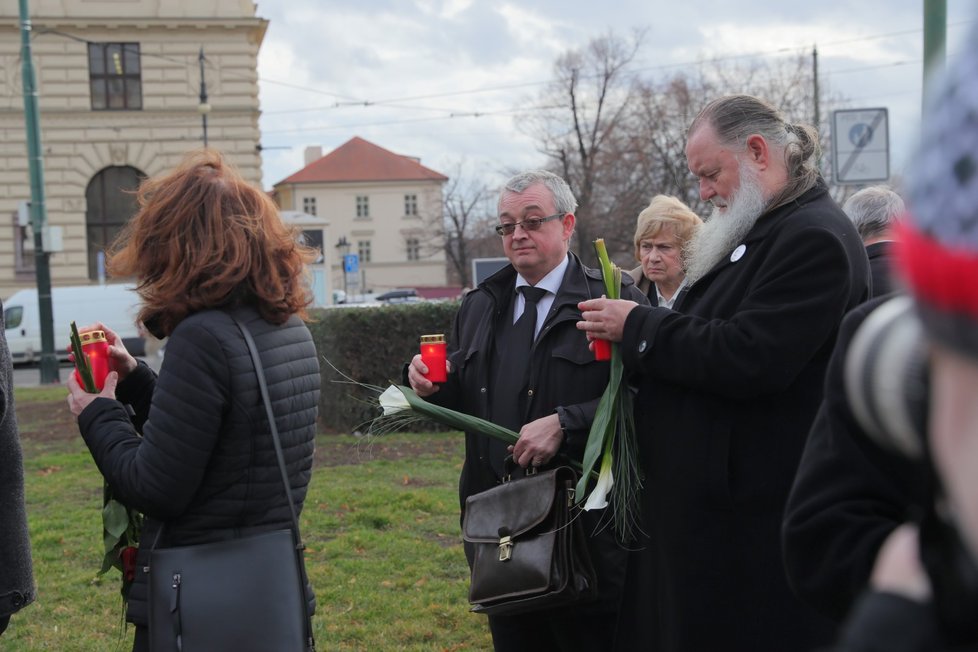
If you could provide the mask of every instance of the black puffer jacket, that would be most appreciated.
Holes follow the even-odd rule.
[[[166,527],[157,547],[184,545],[227,539],[252,533],[288,527],[291,520],[252,360],[240,331],[226,312],[205,310],[182,321],[170,336],[159,378],[143,364],[116,387],[118,400],[96,399],[79,415],[79,428],[96,462],[118,499],[146,514],[136,580],[129,595],[127,620],[139,625],[146,625],[146,567],[150,548],[162,521]],[[294,496],[300,509],[311,475],[320,381],[318,362],[310,332],[297,316],[280,327],[266,323],[254,309],[241,309],[236,313],[251,331],[262,359]],[[136,414],[131,419],[124,405],[129,403]]]

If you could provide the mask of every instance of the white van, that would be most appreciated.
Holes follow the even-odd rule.
[[[137,356],[143,354],[143,342],[135,322],[141,300],[132,286],[112,284],[108,285],[52,288],[52,303],[55,353],[59,359],[67,359],[70,342],[70,322],[74,321],[79,327],[101,322],[119,334],[130,353]],[[38,300],[36,287],[19,291],[3,302],[3,314],[6,338],[13,362],[17,363],[38,361],[42,351]]]

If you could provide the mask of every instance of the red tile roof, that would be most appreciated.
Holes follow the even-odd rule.
[[[333,151],[279,182],[275,186],[290,183],[316,183],[366,181],[405,181],[426,180],[447,181],[448,177],[420,164],[416,159],[394,153],[359,137],[354,137]]]

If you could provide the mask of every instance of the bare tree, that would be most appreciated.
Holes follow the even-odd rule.
[[[577,250],[590,261],[592,238],[604,237],[613,256],[620,262],[631,257],[635,217],[656,193],[676,196],[705,217],[712,208],[700,199],[697,182],[689,173],[685,156],[686,130],[700,109],[713,99],[726,94],[744,93],[760,96],[780,108],[792,122],[812,123],[815,103],[812,65],[806,53],[766,60],[705,61],[693,69],[663,77],[640,75],[629,68],[641,47],[641,33],[627,39],[608,34],[591,42],[585,49],[564,54],[556,61],[556,81],[539,99],[544,108],[531,124],[540,150],[548,156],[548,168],[564,176],[579,199]],[[829,152],[827,116],[824,112],[819,126],[824,152]],[[842,104],[845,100],[831,96],[824,86],[819,91],[823,103]],[[827,171],[831,159],[823,156],[822,163]]]
[[[643,34],[638,32],[626,40],[610,34],[593,40],[584,48],[567,52],[555,63],[555,81],[546,88],[539,99],[542,109],[527,121],[528,128],[538,140],[540,151],[547,156],[550,167],[568,182],[578,201],[575,250],[586,260],[594,261],[591,241],[596,237],[617,234],[621,231],[614,222],[630,212],[633,220],[635,195],[629,188],[630,170],[621,156],[628,152],[628,140],[621,128],[632,94],[632,79],[627,70],[641,45]],[[615,193],[606,192],[608,187],[615,187]]]
[[[433,231],[437,231],[444,246],[451,278],[464,287],[471,287],[471,262],[473,258],[484,256],[498,256],[500,251],[498,237],[491,230],[495,220],[494,201],[496,194],[486,183],[464,174],[460,162],[444,191],[443,200],[444,213],[439,223],[431,225]]]
[[[678,74],[662,83],[647,81],[640,82],[629,121],[635,148],[639,151],[640,174],[646,191],[645,202],[656,194],[665,194],[677,197],[699,213],[708,212],[699,197],[697,184],[687,169],[685,156],[686,130],[712,90],[699,79],[693,79],[684,74]]]

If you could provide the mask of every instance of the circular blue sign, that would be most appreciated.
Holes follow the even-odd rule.
[[[848,136],[850,141],[855,147],[860,148],[866,147],[871,141],[873,137],[873,128],[869,125],[865,123],[856,123],[850,128]]]

